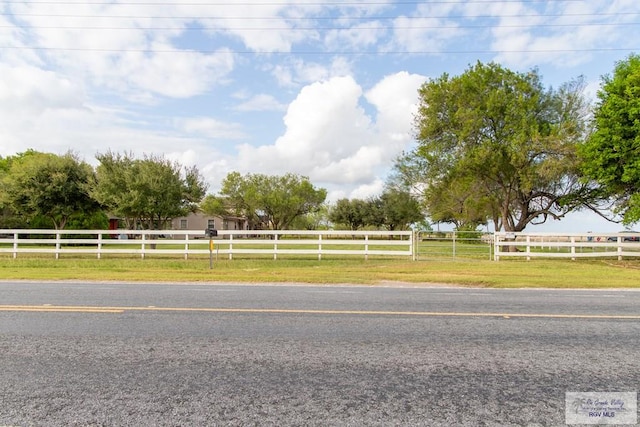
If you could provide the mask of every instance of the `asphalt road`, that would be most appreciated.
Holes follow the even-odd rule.
[[[486,289],[215,285],[200,284],[22,283],[0,282],[0,426],[183,426],[244,425],[378,426],[401,425],[448,426],[565,426],[565,392],[596,391],[640,392],[640,291],[490,290]]]

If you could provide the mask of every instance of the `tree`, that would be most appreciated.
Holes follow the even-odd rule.
[[[12,208],[8,195],[5,180],[9,172],[12,157],[2,158],[0,155],[0,228],[17,228],[25,226],[21,222],[19,217]]]
[[[640,55],[635,54],[629,56],[626,60],[617,63],[612,76],[603,76],[601,89],[598,93],[599,102],[596,106],[594,116],[594,131],[580,150],[583,163],[582,170],[586,178],[595,181],[605,196],[613,199],[616,213],[621,215],[625,224],[630,224],[640,221]]]
[[[585,134],[585,105],[582,93],[584,85],[582,79],[571,81],[556,91],[544,89],[537,71],[533,70],[525,74],[513,72],[493,63],[487,64],[478,63],[456,78],[446,74],[423,84],[419,91],[420,103],[415,119],[417,148],[407,155],[410,159],[401,164],[408,175],[416,172],[415,165],[421,166],[419,177],[425,203],[430,215],[460,223],[484,222],[491,218],[497,230],[522,231],[529,223],[542,223],[549,217],[557,219],[585,204],[586,186],[578,180],[577,144]]]
[[[90,195],[89,185],[93,178],[94,172],[90,165],[79,160],[75,155],[70,152],[62,156],[53,154],[28,151],[13,158],[3,180],[5,191],[5,201],[16,214],[24,216],[28,221],[43,217],[57,229],[63,229],[71,217],[82,215],[91,215],[101,208]]]
[[[330,213],[330,220],[335,223],[346,225],[352,230],[356,230],[365,226],[370,226],[376,228],[386,228],[390,230],[405,230],[412,224],[424,220],[418,201],[407,192],[396,189],[388,188],[381,196],[372,198],[366,201],[359,199],[342,199],[338,200]]]
[[[210,216],[224,216],[229,214],[225,205],[225,200],[224,198],[208,194],[202,201],[199,206],[201,211]]]
[[[326,198],[326,189],[316,189],[310,182],[308,178],[289,173],[281,176],[271,176],[260,174],[250,174],[243,176],[237,172],[232,172],[223,180],[221,194],[229,205],[228,209],[238,216],[246,216],[250,229],[265,228],[270,228],[275,230],[288,228],[296,218],[318,210]]]
[[[129,153],[124,155],[109,152],[97,155],[100,164],[97,168],[97,178],[91,194],[113,214],[122,217],[126,222],[128,228],[134,228],[139,225],[147,229],[163,229],[172,218],[185,215],[196,210],[206,191],[206,185],[196,167],[186,168],[179,164],[157,156],[146,156],[142,159],[134,159]]]
[[[359,199],[349,199],[345,198],[337,201],[335,205],[331,210],[329,216],[330,221],[337,224],[342,224],[346,226],[351,230],[357,230],[361,228],[366,224],[368,209],[367,202]]]
[[[491,197],[475,197],[482,189],[482,183],[470,176],[456,177],[451,175],[449,182],[443,182],[442,185],[430,187],[424,190],[426,208],[432,220],[441,223],[453,223],[456,230],[475,230],[481,225],[487,223],[487,212],[491,212],[492,201]]]
[[[421,211],[419,203],[409,192],[390,189],[387,189],[379,198],[379,203],[383,218],[382,224],[390,230],[407,230],[411,224],[424,220],[424,216]]]
[[[329,229],[329,206],[324,202],[317,210],[298,217],[291,223],[291,228],[297,230],[325,230]]]

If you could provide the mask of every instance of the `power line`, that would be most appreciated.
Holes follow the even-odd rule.
[[[72,48],[37,46],[21,46],[3,45],[0,49],[31,50],[54,51],[71,51],[105,53],[160,53],[183,54],[201,53],[206,54],[225,53],[243,55],[317,55],[321,56],[340,55],[370,55],[374,56],[381,55],[422,55],[445,54],[497,54],[520,53],[574,53],[638,51],[640,47],[593,48],[575,49],[525,49],[503,50],[460,50],[388,51],[269,51],[231,50],[223,48],[219,50],[207,50],[200,49],[196,50],[148,49],[121,49],[99,48]]]
[[[111,6],[148,5],[156,6],[160,5],[175,6],[282,6],[292,6],[296,7],[305,6],[362,6],[377,5],[384,6],[407,5],[444,4],[469,4],[467,3],[484,4],[525,3],[573,3],[584,2],[584,0],[432,0],[428,2],[420,1],[394,1],[392,4],[385,1],[373,1],[351,2],[347,1],[331,2],[320,2],[316,1],[292,4],[287,2],[238,2],[234,3],[226,2],[168,2],[150,1],[119,3],[107,3],[103,1],[84,1],[80,3],[70,0],[55,0],[31,1],[5,0],[4,4],[12,4],[29,5],[33,4],[60,5],[107,5]]]
[[[347,30],[351,31],[358,30],[412,30],[435,29],[475,29],[498,28],[561,27],[585,27],[608,26],[639,26],[640,22],[625,22],[621,23],[574,23],[552,24],[516,24],[494,25],[444,25],[422,26],[392,26],[352,27],[324,27],[320,26],[308,27],[300,27],[296,26],[288,27],[222,27],[216,29],[227,31],[235,30],[250,31],[276,31],[321,30],[325,31],[334,30]],[[22,25],[18,26],[8,25],[0,25],[0,28],[12,28],[46,30],[127,30],[150,31],[170,30],[199,31],[204,28],[199,27],[182,27],[178,26],[172,27],[106,27],[84,26],[30,26]]]
[[[356,21],[361,20],[373,21],[378,20],[395,20],[399,16],[334,16],[298,17],[269,16],[271,17],[213,16],[185,16],[173,15],[169,16],[129,15],[61,14],[41,13],[0,13],[0,16],[11,17],[44,17],[67,18],[126,19],[161,19],[184,20],[241,20],[248,21],[255,20],[264,21],[273,20],[299,21],[343,20]],[[543,18],[552,17],[588,17],[592,18],[640,15],[640,12],[608,13],[565,13],[517,14],[485,15],[443,15],[421,16],[403,16],[402,18],[406,20],[451,19],[487,19],[510,18],[533,18],[538,17]]]

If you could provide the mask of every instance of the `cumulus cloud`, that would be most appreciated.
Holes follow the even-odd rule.
[[[410,130],[413,123],[413,117],[417,110],[417,89],[427,80],[424,76],[416,74],[411,74],[407,72],[400,72],[386,77],[370,90],[366,94],[366,99],[378,109],[378,120],[377,125],[381,132],[385,132],[388,137],[392,140],[397,140],[402,144],[406,143],[407,135]]]
[[[350,76],[336,77],[304,87],[289,107],[284,119],[286,130],[273,144],[256,147],[247,144],[240,146],[238,163],[246,171],[259,171],[272,174],[294,172],[309,176],[314,181],[335,188],[345,185],[360,188],[357,193],[382,189],[380,184],[375,184],[380,169],[388,168],[396,157],[411,141],[411,120],[417,99],[417,88],[425,81],[425,77],[404,72],[388,76],[378,83],[365,94],[361,86]],[[375,116],[368,115],[362,104],[367,100],[375,109]]]

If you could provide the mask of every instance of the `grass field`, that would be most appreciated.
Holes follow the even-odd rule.
[[[454,258],[427,259],[419,261],[373,257],[366,261],[360,257],[344,258],[324,258],[320,261],[301,258],[274,259],[256,258],[215,260],[211,270],[208,256],[190,257],[187,261],[176,257],[148,256],[144,259],[115,255],[98,260],[90,256],[54,259],[49,255],[21,255],[17,260],[4,253],[0,258],[0,280],[62,280],[175,282],[294,283],[383,285],[398,284],[438,284],[462,286],[508,288],[513,287],[588,288],[640,288],[640,260],[618,261],[614,259],[600,260],[505,260],[497,262],[486,259]]]

